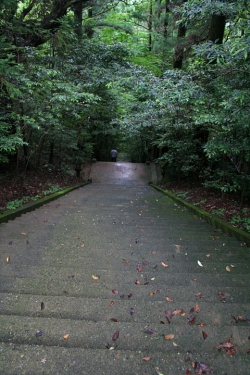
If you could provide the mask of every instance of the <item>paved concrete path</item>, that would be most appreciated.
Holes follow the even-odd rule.
[[[235,240],[222,234],[147,185],[149,171],[147,165],[122,163],[93,163],[91,175],[93,183],[82,188],[0,227],[0,375],[124,375],[172,375],[209,374],[213,372],[218,375],[250,374],[250,324],[250,306],[249,249]]]

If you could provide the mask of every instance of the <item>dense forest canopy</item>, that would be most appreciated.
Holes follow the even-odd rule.
[[[15,169],[17,173],[28,168],[37,168],[46,163],[59,165],[63,168],[95,158],[108,161],[110,149],[115,146],[128,154],[129,160],[143,162],[147,160],[159,162],[165,179],[188,179],[225,192],[240,192],[243,199],[249,199],[250,175],[250,91],[250,9],[248,0],[110,0],[0,0],[0,167],[2,171]]]

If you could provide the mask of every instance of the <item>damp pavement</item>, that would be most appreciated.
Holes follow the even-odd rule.
[[[150,174],[149,165],[119,162],[115,163],[101,162],[93,163],[91,173],[92,183],[5,224],[0,224],[0,375],[124,375],[189,375],[193,374],[242,375],[250,374],[250,253],[248,247],[214,228],[148,185]]]

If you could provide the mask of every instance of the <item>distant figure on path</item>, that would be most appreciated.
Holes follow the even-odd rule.
[[[116,162],[116,158],[118,153],[117,150],[113,149],[111,151],[111,156],[112,162]]]

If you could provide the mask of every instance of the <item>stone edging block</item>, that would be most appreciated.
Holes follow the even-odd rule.
[[[14,220],[17,217],[21,216],[21,215],[34,210],[47,203],[67,194],[72,191],[84,186],[92,182],[93,181],[89,180],[88,181],[82,184],[65,189],[40,199],[35,202],[32,202],[28,203],[17,209],[12,211],[6,211],[4,214],[0,215],[0,224],[5,223],[6,223],[10,220]]]
[[[215,217],[209,213],[203,210],[198,208],[194,205],[190,204],[183,200],[166,190],[164,190],[155,185],[150,182],[149,181],[149,185],[162,193],[167,196],[174,201],[183,206],[194,213],[197,216],[201,218],[218,229],[220,229],[225,233],[231,236],[236,238],[240,241],[244,242],[249,248],[250,246],[250,234],[247,233],[231,225],[219,218]]]

